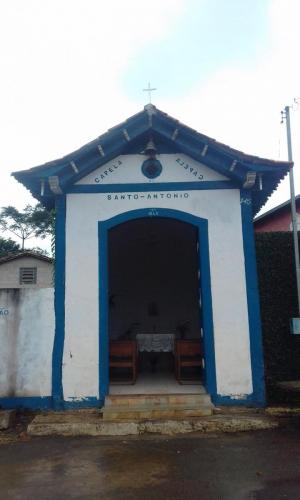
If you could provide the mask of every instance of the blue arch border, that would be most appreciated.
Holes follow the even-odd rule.
[[[209,253],[208,230],[208,224],[207,220],[177,210],[157,208],[149,208],[130,211],[121,214],[104,221],[98,223],[99,253],[99,367],[99,397],[102,401],[108,393],[109,388],[108,339],[108,268],[107,264],[108,254],[108,230],[127,221],[143,218],[161,217],[174,219],[191,224],[198,229],[200,278],[202,291],[201,298],[202,302],[203,318],[205,370],[206,376],[205,384],[207,390],[214,400],[217,396],[215,359],[212,304],[210,272]]]

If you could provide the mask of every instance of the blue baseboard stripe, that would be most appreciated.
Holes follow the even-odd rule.
[[[0,409],[21,409],[44,410],[66,410],[70,409],[93,408],[100,408],[104,405],[104,400],[96,397],[87,397],[79,400],[77,399],[66,401],[61,402],[59,409],[51,396],[37,397],[39,396],[33,396],[31,397],[20,397],[0,398]]]
[[[37,397],[33,396],[31,397],[22,397],[0,398],[0,408],[5,409],[52,409],[52,396]]]

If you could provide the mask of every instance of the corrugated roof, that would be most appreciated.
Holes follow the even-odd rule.
[[[269,217],[274,215],[278,212],[286,208],[290,207],[291,203],[291,200],[289,199],[281,204],[276,206],[262,214],[254,219],[254,223],[261,221]],[[300,195],[295,196],[296,205],[299,206],[300,204]]]

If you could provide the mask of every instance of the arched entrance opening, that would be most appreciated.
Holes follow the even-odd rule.
[[[204,377],[204,372],[202,362],[204,350],[203,343],[203,322],[202,299],[199,234],[196,226],[176,218],[157,217],[143,217],[127,221],[109,228],[107,236],[108,274],[108,335],[111,351],[116,350],[110,370],[110,394],[181,392],[188,386],[188,392],[198,391]],[[132,381],[132,366],[122,366],[122,348],[131,342],[137,348],[137,378],[131,386],[125,383]],[[180,366],[180,385],[178,381],[178,366],[176,351],[187,346],[191,351],[190,359],[186,354],[187,364]],[[202,355],[196,350],[200,347]]]
[[[103,401],[110,391],[109,362],[109,351],[110,309],[117,307],[116,299],[109,283],[109,270],[112,260],[109,256],[109,238],[110,230],[127,222],[142,219],[150,220],[160,218],[166,221],[178,221],[194,227],[197,235],[195,249],[195,237],[193,247],[198,259],[198,266],[196,266],[196,272],[198,288],[196,295],[199,299],[197,313],[201,319],[200,332],[198,332],[198,340],[202,342],[203,352],[203,361],[202,380],[207,392],[213,397],[217,395],[216,382],[216,371],[213,326],[213,320],[211,286],[208,231],[208,220],[174,209],[156,208],[143,208],[122,213],[104,221],[98,222],[99,254],[99,391],[100,399]],[[156,308],[151,307],[148,311],[152,317]],[[131,310],[135,310],[133,303]],[[125,390],[129,391],[130,385]],[[126,234],[123,238],[130,236]],[[199,314],[199,307],[202,308]],[[158,310],[157,306],[156,315]]]

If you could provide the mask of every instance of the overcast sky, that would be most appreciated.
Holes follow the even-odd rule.
[[[26,190],[9,175],[12,171],[26,169],[60,157],[83,145],[143,108],[148,101],[146,92],[141,91],[149,82],[158,89],[153,96],[153,102],[157,107],[199,131],[242,151],[273,159],[286,159],[285,125],[280,125],[280,111],[300,95],[300,0],[294,0],[109,0],[0,0],[0,127],[1,137],[0,158],[1,206],[11,204],[21,208],[34,201]],[[296,193],[300,193],[300,109],[291,111],[295,168]],[[288,180],[282,184],[265,207],[269,208],[289,198]]]

